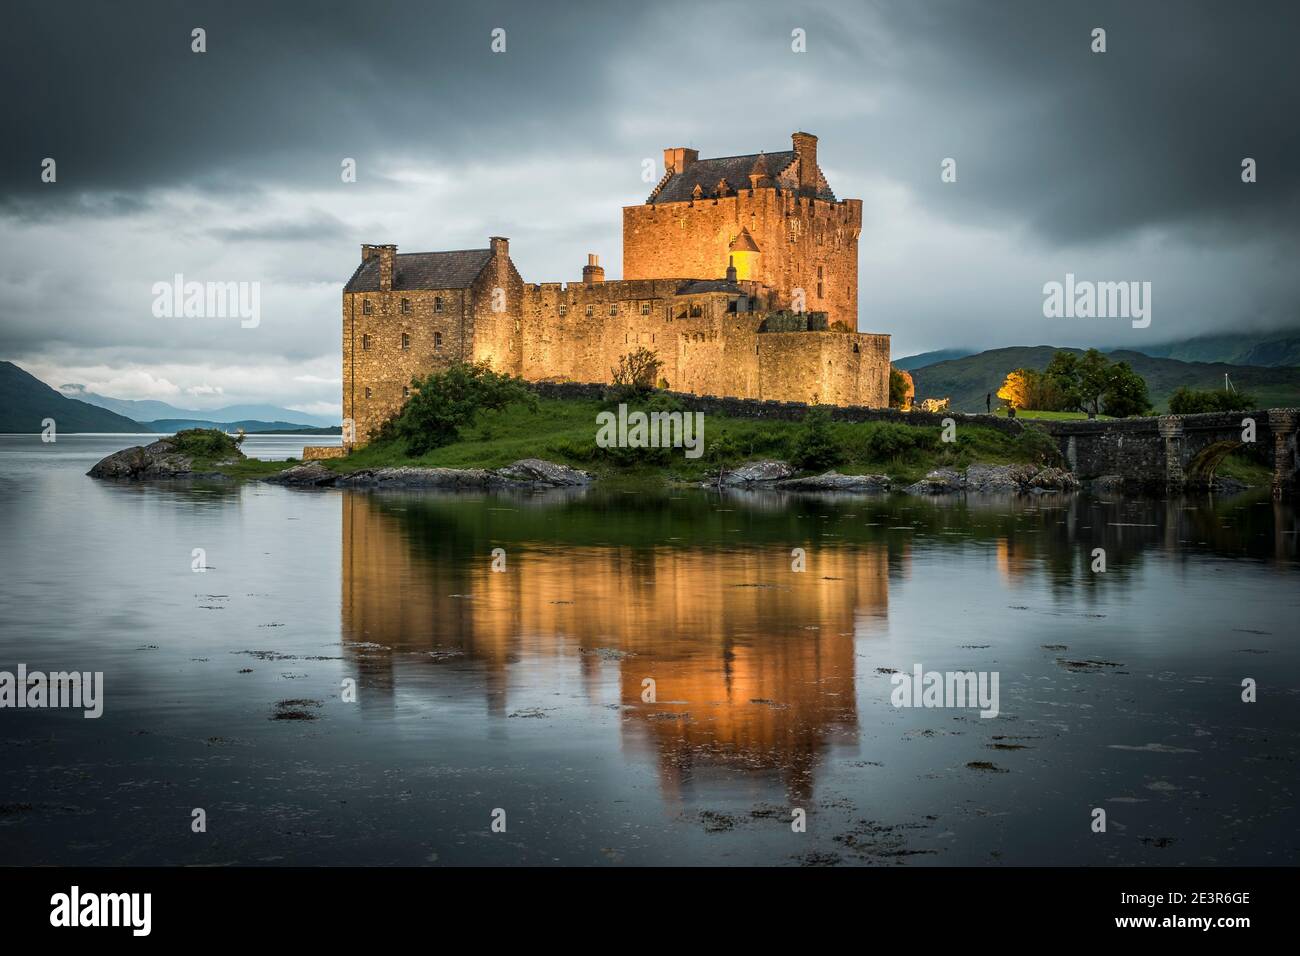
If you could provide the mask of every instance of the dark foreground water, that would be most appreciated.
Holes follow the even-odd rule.
[[[1300,656],[1296,643],[1300,591],[1296,512],[1265,497],[1165,502],[1051,498],[934,503],[908,498],[825,498],[606,491],[524,497],[287,490],[258,484],[112,485],[83,477],[98,457],[132,442],[118,436],[0,437],[0,669],[104,671],[104,716],[92,721],[77,711],[0,709],[0,861],[10,864],[550,864],[1295,864],[1300,857]],[[892,707],[890,671],[996,671],[1002,713]],[[1241,701],[1244,678],[1257,681],[1257,703]],[[806,572],[791,571],[793,548],[806,550]],[[1106,833],[1091,832],[1095,808],[1106,810]],[[1096,547],[1105,548],[1107,571],[1090,571]],[[806,811],[806,833],[791,830],[793,810]],[[206,832],[192,832],[194,809],[206,811]],[[208,570],[194,572],[194,549],[204,549]],[[494,548],[504,551],[505,572],[493,572]]]

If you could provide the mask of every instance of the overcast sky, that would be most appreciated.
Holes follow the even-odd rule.
[[[838,196],[863,199],[859,329],[892,334],[895,357],[937,348],[1044,344],[1134,346],[1201,334],[1300,326],[1300,72],[1295,67],[1300,5],[1293,2],[939,2],[461,2],[9,2],[0,43],[4,122],[0,164],[0,353],[55,386],[73,381],[118,398],[156,398],[192,408],[261,400],[337,415],[340,403],[340,294],[365,242],[396,242],[401,252],[486,247],[488,235],[505,235],[526,281],[577,281],[587,252],[600,253],[610,279],[621,275],[621,206],[645,201],[642,159],[661,165],[664,146],[694,146],[703,157],[788,149],[793,130],[818,134],[820,162]],[[1152,282],[1152,325],[1137,330],[1125,319],[1044,319],[1042,285],[1070,272],[1083,279]],[[179,273],[188,280],[260,282],[261,322],[154,317],[152,285]],[[1258,183],[1241,183],[1242,158],[1258,161]],[[1092,28],[1105,27],[1107,52],[1091,53]],[[940,163],[955,158],[958,182],[941,183]],[[207,53],[191,52],[193,28],[206,29]],[[357,160],[357,182],[341,181],[343,158]],[[44,158],[56,159],[57,182],[40,181]],[[505,29],[506,52],[491,52],[493,29]],[[792,30],[806,31],[806,53],[792,52]]]

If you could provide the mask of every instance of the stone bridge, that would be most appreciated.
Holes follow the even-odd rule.
[[[1238,451],[1272,468],[1274,496],[1292,495],[1297,487],[1297,429],[1300,424],[1300,408],[1277,408],[1244,412],[1223,412],[1116,420],[1052,421],[1040,422],[1055,439],[1071,470],[1083,479],[1115,474],[1132,483],[1171,490],[1206,488],[1213,482],[1216,469],[1227,455]]]

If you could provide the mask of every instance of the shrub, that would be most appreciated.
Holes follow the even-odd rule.
[[[1253,396],[1245,393],[1214,390],[1198,390],[1181,387],[1174,392],[1169,401],[1169,411],[1173,414],[1191,414],[1208,412],[1249,410],[1256,407],[1256,401]]]
[[[861,445],[861,456],[864,461],[875,462],[889,461],[917,451],[932,449],[936,443],[936,437],[932,431],[914,426],[910,426],[892,423],[873,423],[867,427]]]
[[[819,406],[813,406],[806,413],[795,439],[792,454],[792,461],[797,467],[807,470],[817,470],[829,467],[839,461],[842,456],[831,429],[829,412]]]
[[[399,413],[382,426],[378,437],[406,439],[408,455],[417,456],[456,441],[462,428],[472,423],[479,409],[499,409],[516,402],[535,406],[536,398],[521,379],[495,372],[485,363],[456,363],[446,370],[412,380],[413,394]]]
[[[180,454],[194,459],[219,460],[237,456],[240,452],[240,446],[244,436],[234,438],[217,429],[194,428],[179,431],[169,440]]]

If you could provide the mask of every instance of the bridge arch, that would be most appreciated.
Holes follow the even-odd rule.
[[[1193,454],[1184,469],[1186,485],[1197,488],[1209,487],[1213,483],[1216,471],[1225,458],[1237,450],[1244,447],[1244,443],[1238,440],[1225,440],[1210,442]]]

